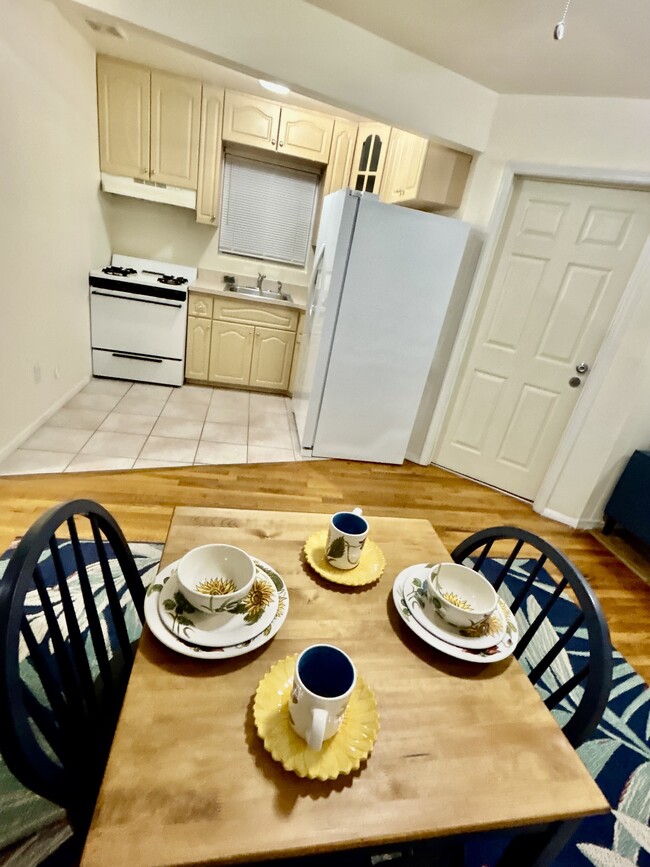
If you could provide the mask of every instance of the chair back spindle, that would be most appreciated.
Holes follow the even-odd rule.
[[[28,788],[65,808],[75,831],[83,835],[89,823],[134,657],[133,646],[144,618],[144,588],[129,546],[113,517],[102,506],[89,500],[75,500],[52,508],[37,520],[17,545],[0,584],[0,750],[10,771]],[[135,610],[138,633],[130,635],[125,611]]]
[[[609,630],[599,601],[585,578],[564,554],[542,538],[525,530],[510,526],[500,526],[477,532],[459,544],[452,553],[453,560],[470,566],[485,575],[503,596],[505,584],[512,596],[509,606],[523,627],[514,656],[529,666],[528,677],[543,693],[546,706],[552,710],[562,708],[564,718],[569,716],[562,729],[575,748],[585,741],[597,726],[607,703],[612,680],[613,659]],[[534,639],[543,634],[546,640],[552,627],[554,609],[567,594],[576,605],[576,613],[571,621],[554,630],[553,642],[539,654]],[[567,670],[567,650],[576,636],[586,634],[587,647],[575,669]],[[525,577],[515,567],[523,558],[527,563]]]

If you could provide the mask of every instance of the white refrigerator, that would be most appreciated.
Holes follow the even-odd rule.
[[[442,328],[456,328],[469,287],[463,266],[472,227],[462,221],[380,202],[376,195],[340,189],[324,198],[292,402],[302,453],[306,455],[398,464],[403,462],[431,370],[445,368],[451,344],[448,333],[441,339]],[[451,304],[458,315],[447,316]],[[439,358],[443,345],[445,357]]]

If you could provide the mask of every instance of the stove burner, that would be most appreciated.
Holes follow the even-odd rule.
[[[185,278],[171,275],[167,275],[162,272],[158,272],[150,270],[143,269],[143,273],[155,275],[159,275],[158,282],[167,285],[181,285],[189,281]]]
[[[157,282],[167,285],[181,285],[188,282],[186,278],[168,275],[162,275]]]
[[[131,268],[127,267],[113,266],[108,266],[104,268],[103,267],[102,272],[113,276],[119,276],[126,277],[136,273],[136,269]]]

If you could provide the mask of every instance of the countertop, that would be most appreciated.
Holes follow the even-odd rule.
[[[199,277],[189,288],[189,292],[197,292],[229,298],[247,302],[266,304],[303,311],[307,308],[304,302],[295,300],[291,302],[279,301],[267,296],[260,295],[259,297],[255,296],[240,294],[223,289],[223,283],[217,283],[209,279],[205,279],[199,272]],[[282,290],[293,296],[293,286],[286,285]],[[300,287],[304,293],[304,288]]]

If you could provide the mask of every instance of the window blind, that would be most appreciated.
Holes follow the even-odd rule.
[[[219,249],[223,252],[300,265],[305,265],[320,175],[313,171],[289,168],[226,153],[224,166]]]

